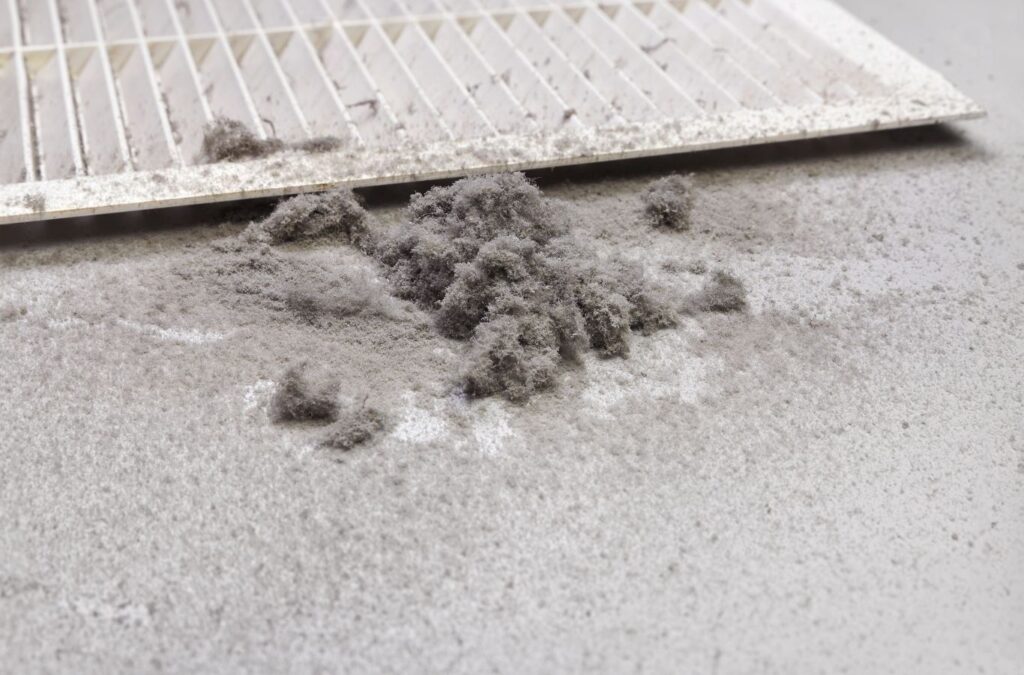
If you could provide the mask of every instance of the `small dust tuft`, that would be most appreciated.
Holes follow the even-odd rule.
[[[643,208],[643,218],[652,227],[683,231],[690,230],[692,223],[691,216],[694,204],[693,194],[694,186],[693,178],[689,176],[671,175],[651,182],[641,197]]]
[[[349,243],[357,244],[365,237],[367,230],[367,212],[351,189],[338,188],[327,192],[301,195],[282,201],[268,217],[261,221],[251,224],[242,237],[255,242],[274,244],[332,236]]]
[[[356,408],[343,412],[327,431],[320,442],[321,446],[329,449],[347,452],[358,446],[366,443],[385,428],[385,414],[373,407],[368,407],[364,404]]]
[[[470,341],[468,364],[461,375],[464,388],[471,397],[502,395],[513,401],[524,401],[536,392],[552,386],[561,365],[578,361],[581,353],[590,348],[605,356],[627,356],[631,332],[649,333],[677,323],[669,303],[646,283],[641,266],[613,258],[604,260],[570,233],[576,214],[568,204],[545,198],[539,189],[518,172],[465,179],[414,197],[409,207],[409,221],[375,244],[376,256],[385,267],[396,294],[434,312],[437,330],[446,337]]]
[[[747,306],[747,290],[741,281],[730,273],[718,270],[706,282],[702,289],[688,297],[684,302],[683,313],[690,314],[705,312],[726,313],[743,311]]]
[[[291,143],[286,143],[278,138],[261,139],[248,127],[242,122],[224,117],[218,117],[205,126],[200,158],[204,163],[214,163],[263,158],[289,149],[312,154],[322,154],[340,149],[343,145],[342,139],[332,136],[322,136]]]
[[[218,117],[204,127],[204,134],[201,150],[201,157],[207,163],[213,163],[261,158],[283,150],[285,146],[284,142],[278,139],[261,139],[245,125],[239,121],[223,117]]]
[[[270,402],[270,417],[276,423],[311,421],[329,422],[336,420],[338,413],[337,397],[339,390],[339,382],[323,375],[311,376],[307,364],[291,367],[285,372]]]

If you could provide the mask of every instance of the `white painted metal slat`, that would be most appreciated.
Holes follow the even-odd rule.
[[[654,155],[933,123],[979,116],[983,111],[946,81],[827,0],[31,0],[0,0],[0,95],[10,104],[0,107],[0,223],[304,192],[335,183],[358,186]],[[335,136],[339,149],[318,155],[289,150],[281,156],[226,164],[200,165],[203,127],[218,116],[238,120],[260,138],[300,141],[317,136]]]

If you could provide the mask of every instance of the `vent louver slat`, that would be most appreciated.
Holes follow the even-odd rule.
[[[944,80],[827,0],[4,0],[0,2],[0,176],[0,223],[297,193],[340,183],[359,186],[673,153],[975,118],[983,111]],[[259,137],[295,142],[325,136],[336,138],[338,149],[320,154],[292,151],[244,162],[205,165],[200,156],[204,126],[220,116],[238,120]]]

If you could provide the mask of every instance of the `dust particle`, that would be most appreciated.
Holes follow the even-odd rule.
[[[340,387],[337,381],[322,376],[310,377],[307,365],[292,366],[284,373],[270,403],[270,415],[272,420],[277,423],[304,421],[334,421],[338,415],[337,396]]]
[[[646,189],[642,196],[643,212],[644,220],[653,227],[683,231],[691,229],[691,215],[693,208],[693,178],[688,176],[672,175],[651,182]]]

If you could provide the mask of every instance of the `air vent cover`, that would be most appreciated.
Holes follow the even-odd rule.
[[[340,183],[358,186],[450,177],[495,170],[537,168],[910,126],[979,116],[983,111],[938,76],[828,0],[658,0],[601,2],[510,0],[0,0],[0,123],[0,223],[298,193]],[[338,137],[342,149],[320,154],[292,151],[246,162],[203,164],[198,158],[205,124],[219,116],[240,120],[259,136],[294,141],[321,136]]]

